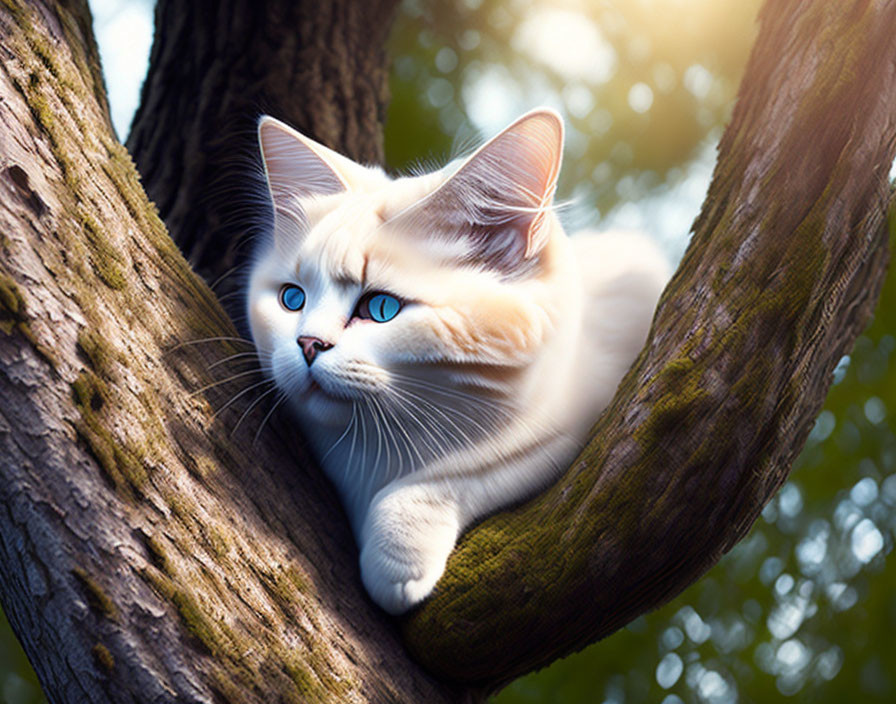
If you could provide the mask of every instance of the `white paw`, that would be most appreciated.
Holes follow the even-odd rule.
[[[431,487],[413,485],[399,488],[388,487],[375,497],[369,510],[363,529],[360,561],[362,581],[374,601],[388,613],[395,615],[405,612],[425,599],[431,592],[444,571],[446,561],[456,542],[461,527],[455,503]]]

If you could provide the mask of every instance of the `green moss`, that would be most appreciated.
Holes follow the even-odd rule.
[[[227,559],[230,554],[232,546],[232,541],[223,531],[216,528],[211,524],[203,530],[203,534],[206,538],[206,543],[214,556],[221,560]]]
[[[651,413],[638,429],[635,438],[646,452],[657,446],[662,438],[671,433],[692,414],[698,412],[701,404],[709,397],[704,385],[701,368],[690,356],[686,348],[679,357],[668,362],[657,375],[651,386],[651,391],[659,394],[652,404]],[[687,345],[692,348],[696,343],[696,338],[692,338]]]
[[[124,259],[121,254],[116,251],[114,245],[105,235],[100,226],[84,206],[80,204],[78,208],[78,217],[90,251],[91,264],[98,277],[109,287],[115,290],[124,289],[127,283],[124,273]]]
[[[158,540],[151,536],[146,536],[144,541],[153,562],[159,569],[168,574],[172,572],[171,564],[166,551]]]
[[[105,381],[91,371],[85,370],[71,385],[75,404],[81,415],[80,421],[76,425],[77,432],[85,441],[106,476],[117,490],[123,491],[127,495],[132,489],[141,494],[147,482],[148,476],[142,460],[146,451],[132,446],[121,445],[105,426],[102,417],[102,409],[112,398],[111,392]]]
[[[35,121],[47,136],[52,153],[62,172],[65,189],[57,189],[57,193],[69,211],[77,205],[78,219],[91,249],[91,263],[100,279],[116,290],[124,287],[125,280],[122,273],[121,258],[110,245],[101,228],[88,213],[84,204],[89,201],[83,192],[78,165],[73,162],[72,153],[80,152],[85,126],[82,110],[91,103],[79,76],[60,60],[60,48],[51,44],[44,35],[34,29],[30,19],[30,9],[17,8],[18,33],[10,38],[10,48],[24,65],[29,79],[24,82],[18,75],[13,76],[14,83],[24,98]],[[61,100],[67,114],[79,129],[74,131],[57,118],[58,107],[51,106],[50,99]],[[78,21],[66,8],[59,8],[64,31],[72,31]],[[84,57],[77,56],[81,41],[73,41],[68,47],[76,64],[84,64]],[[89,17],[81,19],[81,24],[89,28]],[[105,101],[101,100],[100,105],[105,106]]]
[[[212,680],[211,687],[216,696],[215,701],[221,701],[235,704],[246,701],[245,686],[240,684],[236,684],[228,673],[222,669],[216,669],[211,674]]]
[[[113,602],[105,593],[96,582],[83,568],[78,567],[72,570],[72,574],[76,577],[86,597],[88,604],[92,610],[106,617],[114,620],[117,615],[117,610]]]
[[[30,327],[30,319],[27,313],[25,301],[15,281],[7,275],[0,271],[0,332],[9,335],[17,332],[30,343],[33,349],[53,368],[58,368],[59,364],[58,358],[52,350],[40,342]]]
[[[178,587],[174,568],[167,552],[160,541],[152,536],[142,534],[143,540],[155,567],[142,570],[140,574],[168,601],[176,608],[185,628],[205,649],[208,653],[219,659],[225,656],[237,659],[241,650],[238,637],[228,625],[209,617],[199,601],[189,592]]]
[[[115,663],[115,659],[107,647],[100,643],[97,643],[92,649],[92,653],[95,661],[99,667],[107,673],[111,673],[114,669]]]
[[[219,657],[225,654],[220,638],[214,623],[207,617],[192,594],[175,588],[171,596],[171,601],[177,609],[182,621],[188,632],[192,634],[205,648],[212,656]]]
[[[290,662],[285,663],[284,668],[287,674],[295,685],[298,691],[304,698],[313,697],[320,700],[320,686],[309,670],[308,670],[299,662],[294,659]]]
[[[93,23],[88,3],[74,6],[64,5],[57,8],[57,15],[69,46],[73,52],[73,58],[79,70],[80,76],[90,76],[92,85],[93,97],[108,115],[108,106],[99,55],[93,32]]]
[[[91,366],[93,370],[104,377],[108,377],[114,362],[125,365],[128,361],[125,355],[94,329],[83,328],[78,332],[77,348]]]
[[[164,600],[171,601],[176,590],[173,581],[164,573],[155,568],[144,568],[139,571],[141,576]]]
[[[20,311],[24,311],[25,305],[16,283],[13,279],[5,274],[0,273],[0,307],[12,316],[18,319]]]
[[[288,616],[297,606],[297,595],[307,595],[314,592],[312,587],[305,576],[299,569],[292,565],[288,565],[284,567],[275,567],[270,570],[254,570],[261,585],[279,607],[284,615]]]
[[[306,658],[319,683],[315,683],[315,691],[319,693],[321,700],[328,699],[334,695],[345,696],[352,687],[352,683],[347,680],[337,678],[332,673],[332,665],[323,653],[327,650],[323,644],[312,639]]]

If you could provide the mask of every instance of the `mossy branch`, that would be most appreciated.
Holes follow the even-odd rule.
[[[352,539],[332,490],[308,460],[293,431],[272,421],[258,443],[254,438],[268,411],[245,389],[261,382],[260,375],[238,355],[249,351],[207,285],[191,270],[145,195],[130,157],[112,135],[85,1],[35,2],[4,0],[0,8],[0,440],[0,599],[51,701],[343,702],[454,701],[464,694],[434,680],[407,658],[392,622],[371,606],[360,584]]]
[[[785,478],[823,402],[835,366],[868,322],[886,273],[888,172],[896,147],[896,40],[896,7],[893,3],[804,1],[766,4],[761,16],[761,29],[743,80],[736,109],[722,141],[713,180],[688,251],[660,303],[647,345],[597,424],[589,445],[557,486],[522,507],[492,517],[463,537],[433,598],[403,622],[404,634],[415,657],[440,676],[490,689],[608,635],[638,615],[667,601],[702,574],[743,536]]]

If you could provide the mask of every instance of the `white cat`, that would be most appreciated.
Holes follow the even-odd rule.
[[[462,530],[488,513],[531,495],[554,481],[583,446],[588,431],[643,344],[658,297],[668,277],[666,262],[651,241],[634,233],[566,236],[551,208],[563,146],[563,122],[555,112],[543,108],[524,115],[468,158],[429,175],[391,179],[381,169],[361,166],[266,116],[259,123],[259,138],[274,211],[273,231],[259,246],[249,282],[248,308],[251,331],[264,368],[287,397],[322,467],[339,491],[359,545],[362,580],[374,601],[393,615],[407,610],[430,595]]]

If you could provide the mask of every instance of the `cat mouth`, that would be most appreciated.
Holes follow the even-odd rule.
[[[308,384],[305,390],[305,395],[309,397],[323,397],[329,400],[338,400],[338,398],[330,392],[322,387],[320,383],[313,379],[311,379]]]
[[[320,398],[324,398],[330,401],[346,401],[345,397],[337,394],[321,385],[315,378],[310,378],[303,394],[311,398],[315,397]]]

